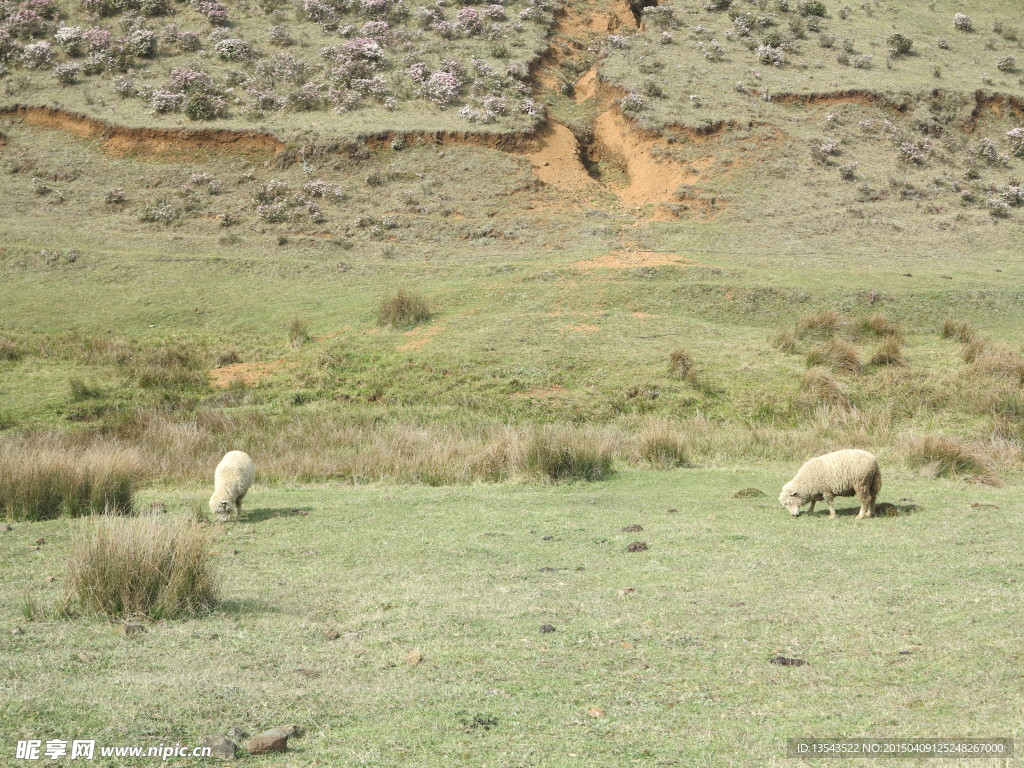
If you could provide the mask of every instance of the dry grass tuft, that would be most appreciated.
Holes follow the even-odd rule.
[[[288,338],[289,346],[293,348],[298,348],[307,343],[310,339],[307,322],[303,319],[295,316],[290,322],[288,328]]]
[[[530,436],[524,454],[526,470],[535,477],[553,481],[576,480],[595,481],[607,478],[612,472],[612,451],[609,445],[592,434],[554,425],[546,425],[534,430]]]
[[[923,468],[928,475],[935,477],[946,477],[967,476],[985,482],[994,482],[991,462],[987,456],[966,440],[945,435],[933,434],[913,436],[906,445],[906,460],[911,466]]]
[[[858,329],[864,334],[874,335],[878,337],[894,337],[898,339],[902,339],[903,332],[901,326],[897,323],[888,319],[883,313],[876,313],[868,317],[861,319],[858,325]]]
[[[157,517],[129,518],[103,515],[85,522],[74,537],[68,563],[67,594],[68,602],[86,613],[110,617],[145,616],[152,619],[171,619],[208,611],[216,602],[217,582],[211,560],[211,546],[209,538],[202,530],[186,522],[169,522]]]
[[[0,337],[0,361],[15,361],[21,358],[21,351],[17,344],[12,340],[5,337]]]
[[[860,373],[863,367],[857,348],[851,343],[841,339],[834,338],[816,346],[806,355],[806,363],[808,367],[825,366],[837,372],[853,374]]]
[[[814,367],[805,372],[799,386],[801,403],[813,407],[826,406],[837,407],[845,409],[850,407],[850,402],[845,387],[829,371],[822,367]]]
[[[156,348],[143,355],[135,364],[135,378],[141,387],[154,389],[180,389],[203,386],[207,383],[204,363],[197,351],[189,345],[179,343]]]
[[[961,359],[968,364],[974,363],[978,357],[988,349],[990,342],[982,337],[973,337],[970,341],[966,342],[961,352]]]
[[[902,344],[900,337],[893,335],[885,337],[875,352],[870,361],[871,365],[880,366],[887,365],[900,366],[905,365],[905,359],[903,355]]]
[[[665,422],[657,421],[651,421],[644,426],[638,436],[638,444],[639,455],[647,462],[656,467],[669,468],[689,466],[689,462],[686,441],[681,432]]]
[[[799,342],[795,332],[792,328],[788,327],[783,329],[768,339],[771,346],[779,351],[789,354],[795,354],[799,352]]]
[[[962,343],[968,343],[977,336],[977,331],[972,324],[966,321],[959,321],[948,319],[944,321],[941,329],[940,334],[943,339],[953,339]]]
[[[836,309],[801,316],[796,323],[795,335],[799,338],[810,338],[827,339],[831,338],[840,331],[843,321],[843,316]]]
[[[682,380],[686,380],[694,374],[694,360],[691,354],[685,348],[677,348],[669,355],[669,374],[673,377]]]
[[[976,351],[972,356],[973,370],[979,374],[1009,379],[1017,384],[1024,385],[1024,359],[1019,352],[1003,344],[990,344]],[[964,350],[964,358],[966,362],[966,352],[975,342],[971,342]]]
[[[0,446],[0,515],[10,520],[44,520],[65,516],[79,516],[111,509],[126,513],[132,510],[134,492],[145,479],[142,461],[134,450],[115,447],[96,447],[83,450],[68,450],[55,445],[27,445],[13,441]]]
[[[378,311],[378,324],[383,325],[389,325],[395,328],[412,326],[429,320],[432,314],[425,298],[420,293],[399,288],[395,293],[387,296],[383,299]]]

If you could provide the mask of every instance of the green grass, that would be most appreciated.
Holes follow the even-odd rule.
[[[143,634],[127,639],[99,620],[25,622],[17,607],[26,587],[46,606],[62,592],[64,557],[80,521],[20,524],[0,539],[7,574],[0,588],[1,731],[6,750],[19,738],[95,737],[105,744],[195,743],[200,736],[238,726],[250,732],[288,722],[303,724],[307,731],[275,765],[694,765],[785,765],[785,739],[818,736],[1021,736],[1019,657],[1022,630],[1013,606],[1023,574],[1013,546],[1024,533],[1015,508],[1018,489],[993,489],[887,471],[883,500],[921,506],[907,515],[854,522],[855,507],[842,502],[837,522],[822,514],[792,519],[773,499],[793,465],[752,470],[681,469],[670,473],[622,472],[607,483],[541,487],[396,488],[256,487],[245,521],[219,532],[214,546],[224,602],[202,621],[153,622]],[[205,490],[169,488],[147,494],[184,517]],[[768,664],[774,654],[804,658],[810,666],[793,668]],[[765,498],[732,499],[734,491],[752,486],[765,490]],[[133,681],[110,695],[111,679],[127,668]],[[624,552],[636,539],[648,542],[647,552]],[[405,661],[414,648],[424,656],[416,667]],[[631,523],[644,526],[641,533],[620,532]]]

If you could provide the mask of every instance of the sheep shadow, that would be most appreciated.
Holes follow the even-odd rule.
[[[311,512],[313,507],[263,508],[243,511],[242,520],[243,523],[253,523],[262,522],[271,519],[287,517],[301,517]]]
[[[902,517],[921,512],[922,508],[918,505],[912,503],[899,505],[888,502],[877,502],[873,518]],[[861,510],[859,505],[844,507],[836,506],[837,517],[856,517]],[[827,506],[819,502],[812,517],[829,517],[829,511]],[[807,516],[806,511],[802,515]]]

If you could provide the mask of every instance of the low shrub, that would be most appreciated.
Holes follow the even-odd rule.
[[[829,406],[843,408],[850,408],[850,402],[845,387],[829,371],[822,367],[814,367],[805,372],[799,384],[799,392],[796,403],[797,406],[802,406],[804,410],[811,409],[821,406]]]
[[[669,360],[669,372],[672,377],[682,380],[690,378],[694,373],[694,361],[691,354],[685,348],[677,348],[670,353]]]
[[[880,337],[894,337],[898,338],[902,337],[902,330],[899,324],[886,318],[884,314],[880,313],[876,313],[868,317],[861,319],[858,324],[858,328],[862,333],[874,335]]]
[[[86,522],[74,536],[68,563],[67,586],[67,602],[86,613],[114,617],[144,616],[151,619],[172,619],[208,611],[216,602],[218,587],[212,561],[210,539],[201,529],[184,521],[172,523],[153,516],[131,518],[103,515]]]
[[[290,322],[288,328],[288,335],[289,345],[294,348],[301,347],[310,340],[307,322],[301,318],[295,317]]]

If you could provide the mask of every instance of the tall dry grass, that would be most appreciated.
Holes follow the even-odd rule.
[[[13,440],[0,444],[0,516],[12,520],[43,520],[66,516],[79,516],[111,509],[126,513],[132,510],[134,493],[147,479],[140,453],[134,448],[116,444],[98,444],[87,447],[68,446],[62,437]]]
[[[842,314],[834,309],[820,312],[803,315],[797,320],[795,334],[799,338],[807,338],[828,339],[833,337],[841,330],[844,320]]]
[[[152,619],[171,619],[207,611],[215,604],[218,588],[211,557],[211,542],[203,530],[185,521],[170,522],[158,517],[124,517],[102,515],[83,522],[73,539],[68,562],[66,603],[86,613],[110,617],[145,616]]]
[[[911,436],[906,445],[905,452],[909,465],[923,469],[928,475],[935,477],[969,477],[982,482],[993,483],[995,478],[992,458],[976,444],[958,437],[941,434],[924,434]]]
[[[399,288],[397,291],[384,297],[378,309],[378,324],[383,325],[389,325],[395,328],[412,326],[430,319],[432,315],[429,304],[424,296],[418,292]]]
[[[863,367],[857,347],[851,343],[842,339],[832,338],[814,347],[807,353],[805,363],[810,368],[824,366],[841,373],[856,374],[862,371]]]
[[[595,481],[604,479],[612,473],[613,455],[611,446],[594,431],[557,425],[545,425],[533,430],[527,440],[524,455],[525,469],[536,478],[554,481],[576,480]]]

